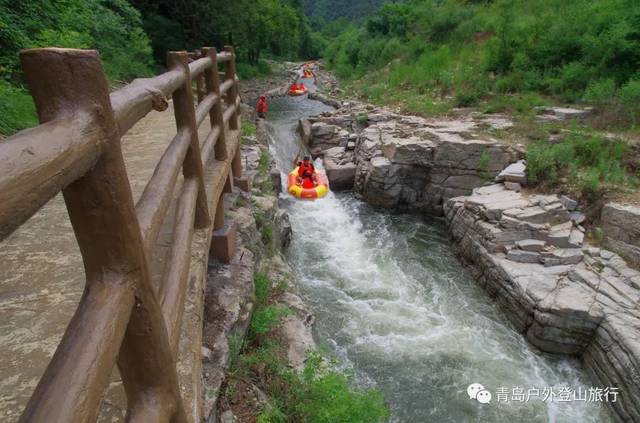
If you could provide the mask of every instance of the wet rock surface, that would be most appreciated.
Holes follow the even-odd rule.
[[[530,343],[544,352],[576,355],[581,357],[587,369],[600,385],[620,388],[620,400],[610,404],[620,421],[640,421],[640,281],[640,272],[629,267],[621,257],[611,251],[584,245],[584,230],[573,218],[569,209],[575,210],[578,204],[554,195],[529,195],[507,190],[502,183],[474,189],[472,195],[449,199],[444,208],[446,220],[452,238],[461,258],[469,267],[480,284],[495,300],[518,330],[523,333]]]

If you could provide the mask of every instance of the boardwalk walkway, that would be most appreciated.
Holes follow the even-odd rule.
[[[0,245],[0,358],[0,422],[13,422],[17,420],[50,360],[81,297],[85,280],[82,261],[61,193]],[[154,169],[176,130],[171,103],[169,110],[160,113],[153,111],[130,130],[122,140],[123,152],[135,202],[139,198]],[[195,396],[190,379],[201,377],[190,364],[183,362],[182,358],[199,360],[200,351],[183,351],[192,347],[184,338],[201,336],[199,309],[202,295],[191,276],[188,291],[180,353],[181,361],[178,366],[183,397]],[[116,370],[102,408],[101,421],[120,421],[123,415],[124,395]],[[165,248],[153,260],[152,270],[154,284],[158,284],[158,275],[162,270]],[[238,135],[236,130],[227,137],[230,150],[236,146]],[[164,229],[157,243],[166,247],[171,244]],[[210,127],[207,121],[200,129],[202,142]],[[165,226],[173,225],[173,209],[165,220]],[[190,418],[194,418],[199,410],[189,410]],[[209,181],[222,176],[207,174]],[[174,192],[178,193],[181,185],[179,181]],[[214,189],[209,183],[208,190]]]

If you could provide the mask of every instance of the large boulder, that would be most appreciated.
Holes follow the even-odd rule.
[[[331,190],[336,191],[353,189],[357,167],[355,163],[350,162],[341,165],[331,160],[325,162],[325,168],[330,185]]]
[[[395,117],[396,120],[378,122],[363,130],[356,143],[355,160],[358,165],[354,189],[372,204],[389,206],[402,211],[424,212],[434,215],[442,215],[442,205],[449,199],[457,196],[470,194],[473,189],[485,184],[509,164],[518,158],[519,153],[510,147],[494,141],[464,138],[470,134],[454,132],[465,131],[472,127],[473,123],[459,122],[435,127],[420,117]],[[381,177],[381,164],[388,162],[396,171],[387,173],[385,178]],[[386,161],[378,159],[383,156]],[[375,171],[375,175],[367,174]],[[382,193],[385,188],[388,192]]]
[[[346,147],[349,140],[349,133],[337,125],[333,125],[322,122],[314,122],[311,126],[308,144],[312,155],[317,156],[323,154],[324,151],[334,147],[341,146]]]

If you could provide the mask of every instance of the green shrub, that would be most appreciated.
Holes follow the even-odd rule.
[[[263,149],[260,156],[259,160],[258,169],[260,173],[265,174],[269,171],[270,164],[271,160],[271,157],[269,151],[265,149]]]
[[[252,335],[262,335],[268,333],[276,327],[282,318],[290,314],[291,310],[287,307],[278,305],[269,305],[257,308],[253,313],[250,324],[250,330]]]
[[[238,77],[245,80],[250,79],[265,77],[273,74],[273,71],[269,65],[266,61],[262,60],[255,64],[251,64],[243,61],[238,61],[237,65],[237,69]]]
[[[301,421],[306,421],[316,423],[332,423],[336,422],[367,423],[381,422],[389,418],[389,411],[385,405],[382,393],[377,390],[358,391],[350,389],[348,380],[344,375],[324,369],[322,356],[312,353],[307,359],[297,393],[298,400],[295,409]]]
[[[243,120],[242,123],[242,132],[243,136],[251,136],[255,135],[257,130],[255,124],[252,122],[247,120]]]
[[[288,420],[286,415],[278,408],[274,404],[270,404],[257,416],[257,423],[286,423]]]
[[[617,88],[614,79],[610,78],[599,79],[601,80],[592,81],[589,85],[585,93],[585,100],[597,106],[604,106],[612,103],[617,95]]]
[[[463,90],[465,91],[460,91],[456,93],[456,107],[469,107],[477,104],[480,98],[477,92],[470,90]]]
[[[603,184],[613,187],[619,187],[627,185],[637,185],[639,179],[624,168],[623,160],[630,148],[625,141],[612,141],[599,136],[586,136],[574,134],[562,141],[555,143],[539,142],[530,146],[527,153],[528,175],[531,182],[538,183],[557,184],[561,177],[567,178],[568,182],[578,187],[583,194],[592,195],[598,192],[603,188]]]
[[[0,80],[0,134],[8,136],[20,130],[37,125],[38,123],[35,107],[32,99],[27,91],[11,85],[5,81]]]
[[[634,124],[637,124],[640,119],[640,78],[628,81],[625,85],[620,88],[619,96],[622,104],[632,120]]]
[[[365,125],[368,123],[369,119],[368,114],[364,113],[360,113],[357,117],[357,122],[361,125]]]
[[[264,304],[267,300],[270,290],[270,281],[268,277],[265,273],[260,272],[256,274],[254,282],[255,284],[255,295],[257,304]]]

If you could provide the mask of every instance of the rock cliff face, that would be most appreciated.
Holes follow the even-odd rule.
[[[360,105],[356,105],[314,118],[301,120],[300,133],[314,156],[324,156],[328,175],[333,188],[352,188],[372,205],[400,211],[424,212],[434,215],[442,215],[444,202],[450,198],[470,193],[473,188],[480,186],[491,180],[510,163],[522,156],[519,151],[498,141],[480,137],[475,133],[480,123],[474,119],[452,120],[432,120],[416,117],[399,115],[382,110]]]
[[[579,225],[579,214],[571,213],[565,206],[567,201],[555,196],[527,195],[507,190],[502,183],[476,189],[471,196],[450,199],[445,205],[445,215],[454,243],[461,257],[469,266],[479,283],[496,301],[515,326],[531,344],[546,352],[581,356],[587,369],[602,386],[619,388],[618,402],[610,404],[621,421],[640,421],[640,272],[630,269],[622,258],[608,250],[583,246],[583,230]]]
[[[625,205],[614,203],[610,203],[605,205],[602,211],[601,221],[604,233],[604,242],[608,247],[622,255],[637,268],[640,268],[640,207]]]

